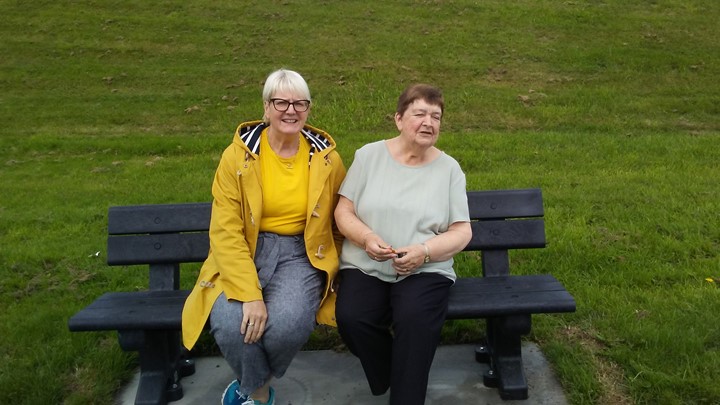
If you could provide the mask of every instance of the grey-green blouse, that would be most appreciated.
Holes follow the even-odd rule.
[[[445,231],[455,222],[469,222],[465,175],[456,160],[444,153],[431,162],[421,166],[406,166],[393,159],[384,141],[378,141],[364,146],[356,151],[354,160],[340,189],[339,193],[353,202],[356,215],[377,234],[394,247],[401,247],[424,242]],[[396,282],[396,275],[391,261],[377,262],[369,258],[363,249],[345,239],[340,260],[340,269],[355,268],[384,281]],[[421,265],[417,272],[442,274],[454,281],[456,277],[453,267],[453,259],[440,262],[432,262]]]

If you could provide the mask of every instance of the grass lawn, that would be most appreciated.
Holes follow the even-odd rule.
[[[112,205],[210,201],[211,176],[238,122],[262,118],[261,91],[266,74],[282,66],[297,70],[309,80],[314,106],[309,122],[332,133],[347,166],[360,145],[396,135],[391,118],[398,95],[408,83],[422,81],[442,87],[447,106],[439,146],[462,164],[470,189],[542,187],[545,200],[548,248],[514,254],[511,263],[518,273],[553,273],[573,293],[579,306],[575,314],[534,316],[531,340],[538,343],[551,362],[572,404],[712,404],[720,402],[720,328],[716,319],[720,309],[720,113],[720,43],[717,39],[720,4],[713,0],[497,1],[265,1],[57,2],[0,0],[0,219],[0,404],[72,403],[106,403],[133,373],[137,358],[120,350],[114,333],[69,333],[66,319],[105,291],[146,289],[148,276],[144,268],[109,268],[105,263],[107,208]],[[482,334],[482,321],[452,321],[444,329],[444,343],[476,341]],[[339,341],[333,330],[320,329],[307,347],[335,348]],[[458,273],[477,274],[473,255],[458,257]],[[183,268],[183,288],[193,284],[198,266]],[[199,354],[214,350],[206,337]]]

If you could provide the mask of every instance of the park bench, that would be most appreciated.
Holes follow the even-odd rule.
[[[191,203],[110,207],[108,215],[108,239],[107,262],[111,266],[149,265],[149,289],[144,291],[107,292],[69,319],[70,331],[118,331],[118,339],[122,350],[139,352],[140,378],[135,404],[162,404],[182,398],[181,377],[194,373],[194,363],[187,356],[180,342],[181,311],[189,290],[180,289],[180,264],[203,262],[209,250],[208,230],[211,208],[210,203]],[[510,275],[508,250],[545,247],[544,213],[541,190],[537,189],[516,190],[468,191],[468,200],[472,222],[473,238],[464,251],[481,251],[482,276],[458,278],[451,291],[447,319],[486,319],[486,336],[476,350],[475,359],[490,365],[482,380],[486,386],[497,387],[502,399],[528,399],[528,388],[522,364],[521,337],[531,331],[531,314],[575,312],[575,300],[553,275]]]

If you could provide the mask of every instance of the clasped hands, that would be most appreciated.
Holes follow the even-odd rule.
[[[389,260],[393,261],[392,266],[398,276],[406,276],[410,274],[418,268],[424,263],[425,252],[423,247],[418,244],[395,249],[388,244],[378,235],[374,233],[369,233],[364,239],[364,249],[367,255],[372,259],[379,262],[383,262]]]

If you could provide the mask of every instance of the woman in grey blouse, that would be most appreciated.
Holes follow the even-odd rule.
[[[449,291],[456,277],[453,268],[453,256],[465,247],[472,237],[467,201],[465,176],[456,160],[434,146],[438,138],[444,107],[443,95],[438,88],[424,84],[408,86],[399,99],[394,119],[400,135],[390,139],[368,144],[356,151],[354,160],[340,189],[340,200],[335,211],[336,222],[345,239],[340,259],[340,282],[336,307],[336,317],[340,334],[352,353],[360,359],[373,395],[382,395],[390,388],[390,404],[419,405],[424,403],[429,372],[447,310]]]

